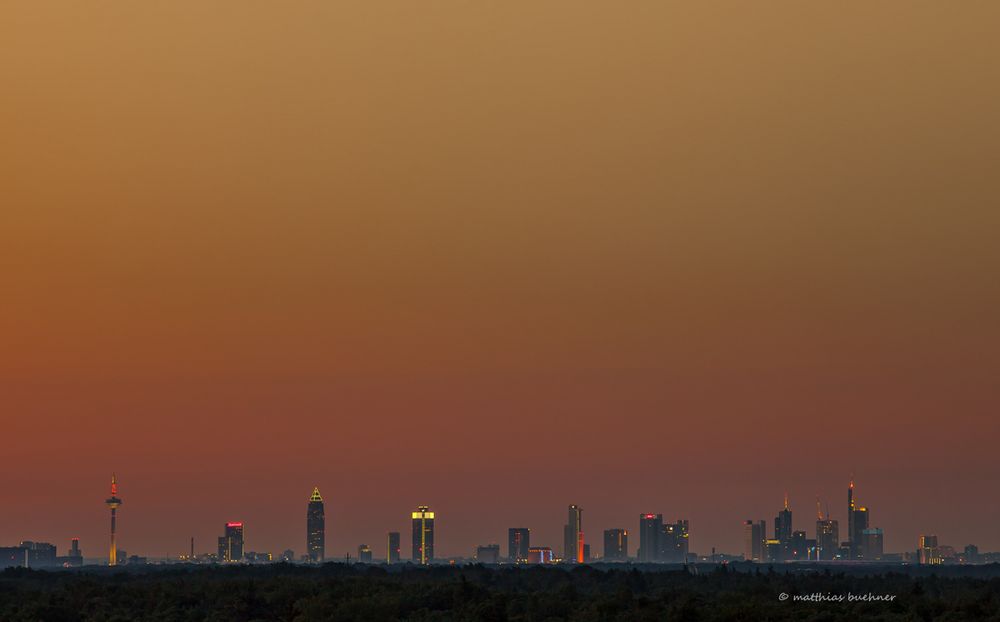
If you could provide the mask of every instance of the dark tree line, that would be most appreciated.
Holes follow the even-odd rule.
[[[696,574],[685,570],[647,571],[628,569],[527,567],[523,568],[453,567],[403,568],[334,564],[314,568],[278,564],[252,567],[149,567],[136,571],[113,570],[52,572],[11,569],[0,573],[0,619],[6,622],[147,621],[166,622],[209,621],[339,621],[446,620],[543,622],[561,620],[602,621],[620,620],[735,621],[755,622],[772,620],[823,621],[841,620],[928,621],[1000,620],[1000,578],[989,576],[914,576],[892,572],[870,575],[823,572],[728,571],[724,567]],[[893,602],[816,603],[794,601],[794,595],[843,594],[895,594]],[[781,593],[789,595],[788,601],[778,600]]]

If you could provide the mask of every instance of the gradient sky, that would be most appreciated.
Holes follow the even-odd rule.
[[[640,511],[691,519],[691,550],[741,552],[743,519],[772,519],[789,491],[797,528],[813,533],[817,493],[846,530],[845,489],[851,472],[889,551],[912,550],[920,533],[936,533],[944,543],[1000,550],[998,411],[1000,379],[1000,4],[993,2],[444,2],[48,2],[8,0],[0,15],[0,546],[31,538],[56,542],[61,552],[76,535],[88,557],[106,551],[108,479],[115,470],[121,481],[120,543],[129,553],[176,555],[196,536],[198,551],[210,551],[226,520],[246,520],[249,550],[304,552],[306,501],[315,484],[327,498],[328,556],[343,555],[365,541],[382,557],[386,530],[406,531],[411,507],[426,502],[438,512],[438,554],[470,555],[475,544],[504,541],[509,526],[530,526],[533,543],[559,548],[567,503],[582,505],[587,540],[598,544],[605,527],[636,529]]]

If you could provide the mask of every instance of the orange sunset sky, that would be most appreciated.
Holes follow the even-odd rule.
[[[533,543],[561,549],[567,504],[582,505],[585,536],[600,554],[603,528],[636,528],[640,511],[691,520],[691,551],[742,552],[742,519],[773,519],[788,490],[797,528],[813,534],[817,493],[846,532],[846,488],[851,472],[889,551],[913,550],[919,533],[935,533],[944,544],[1000,550],[998,415],[1000,376],[1000,3],[986,2],[370,1],[87,2],[8,0],[0,12],[0,547],[26,539],[55,542],[62,552],[75,535],[89,558],[106,551],[108,480],[114,470],[121,482],[119,543],[130,554],[177,555],[194,535],[199,553],[213,550],[226,520],[245,520],[248,550],[304,553],[306,501],[316,485],[327,500],[327,556],[340,556],[366,542],[383,557],[386,530],[407,532],[409,511],[420,502],[436,510],[438,555],[471,555],[476,544],[504,542],[508,526],[530,526]]]

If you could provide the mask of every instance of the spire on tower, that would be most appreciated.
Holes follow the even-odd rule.
[[[789,500],[787,490],[784,495],[784,509],[787,510],[789,509]]]
[[[821,498],[817,495],[816,499],[817,515],[817,519],[819,520],[823,520],[823,514],[821,510],[820,499]]]
[[[111,494],[114,498],[117,494],[117,487],[116,476],[113,472],[111,480]]]
[[[314,490],[310,498],[310,502],[322,502],[323,500],[318,489],[318,487],[314,487]]]

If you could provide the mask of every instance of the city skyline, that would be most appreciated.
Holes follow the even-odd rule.
[[[568,504],[583,508],[583,541],[596,553],[608,528],[628,529],[634,555],[641,512],[690,522],[689,550],[743,551],[743,520],[766,520],[770,538],[787,490],[796,530],[814,537],[816,495],[829,507],[840,534],[889,551],[911,550],[922,534],[1000,551],[998,379],[1000,375],[1000,200],[1000,38],[1000,3],[707,3],[676,0],[509,2],[326,2],[288,3],[13,0],[0,6],[0,172],[0,418],[0,543],[40,540],[109,553],[108,475],[116,472],[123,502],[115,513],[119,549],[155,557],[214,550],[228,522],[244,522],[249,550],[303,553],[308,491],[323,491],[326,560],[356,555],[362,542],[381,557],[389,531],[400,532],[403,559],[412,552],[410,512],[423,503],[436,512],[436,556],[471,555],[478,545],[505,544],[510,526],[531,528],[531,545],[564,554]],[[843,492],[852,473],[871,525],[851,531]]]
[[[884,552],[891,559],[912,553],[914,547],[892,550],[885,546],[885,531],[880,527],[873,527],[868,507],[859,503],[853,478],[848,482],[845,509],[847,532],[838,529],[839,522],[828,509],[823,513],[820,497],[816,497],[815,526],[809,524],[810,519],[795,521],[788,492],[769,532],[767,520],[744,519],[738,535],[742,546],[737,550],[725,550],[711,544],[711,554],[734,556],[742,554],[745,559],[770,563],[800,560],[846,560],[879,561]],[[570,503],[567,524],[563,525],[563,561],[569,554],[572,564],[604,558],[609,542],[614,542],[613,560],[626,558],[641,562],[679,563],[689,559],[688,554],[705,556],[707,551],[690,548],[689,519],[665,520],[663,514],[639,513],[634,532],[639,538],[629,546],[627,534],[633,528],[626,525],[601,527],[604,548],[598,549],[586,541],[587,551],[566,548],[584,542],[582,523],[583,507]],[[324,503],[317,485],[308,498],[304,533],[306,544],[301,553],[292,555],[296,549],[247,544],[244,535],[244,521],[226,521],[224,535],[218,538],[218,561],[252,560],[263,554],[275,559],[315,563],[324,561],[326,533]],[[442,554],[435,550],[437,543],[435,513],[430,506],[421,505],[411,512],[411,556],[401,555],[400,532],[388,531],[383,537],[387,551],[395,545],[396,561],[421,563],[450,558],[467,558],[467,554]],[[507,528],[507,548],[502,554],[497,543],[487,545],[493,536],[485,534],[475,546],[475,559],[485,550],[506,562],[513,561],[509,553],[519,547],[527,560],[527,549],[545,545],[534,540],[529,543],[530,531],[537,528]],[[112,515],[108,564],[116,565],[116,554],[124,557],[128,553],[120,546],[116,548],[116,512],[123,502],[119,497],[117,476],[112,474],[112,495],[105,503]],[[355,558],[378,560],[381,553],[365,544],[359,544]],[[197,552],[193,535],[190,539],[190,555],[156,555],[152,557],[192,559]],[[938,535],[925,530],[919,537],[919,550],[925,550],[924,539],[931,536],[937,548]],[[74,536],[69,556],[79,555],[79,538]],[[351,559],[351,551],[331,556],[330,561]],[[975,550],[990,550],[989,544],[974,543]],[[141,560],[152,556],[142,549]],[[14,544],[0,542],[0,548]],[[36,537],[28,542],[45,540]],[[971,541],[961,546],[974,546]],[[343,540],[350,534],[340,534]]]

